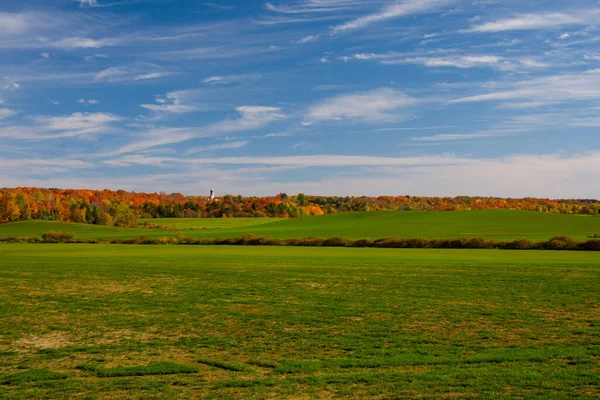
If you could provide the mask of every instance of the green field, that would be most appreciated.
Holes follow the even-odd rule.
[[[600,261],[597,253],[475,250],[407,250],[320,248],[0,244],[0,398],[241,398],[467,398],[596,398],[600,397]]]
[[[258,219],[167,219],[145,220],[158,225],[164,225],[172,229],[167,231],[143,228],[132,229],[40,221],[31,221],[0,225],[0,237],[27,235],[39,235],[50,230],[73,232],[80,238],[132,238],[142,235],[150,237],[172,236],[179,230],[189,237],[200,238],[212,238],[237,237],[248,234],[278,238],[299,238],[313,236],[323,238],[338,236],[350,239],[396,237],[423,237],[431,239],[439,238],[480,237],[508,240],[524,238],[536,241],[545,240],[557,235],[566,235],[582,240],[594,234],[600,234],[600,216],[551,214],[521,211],[465,211],[463,212],[356,212],[283,220],[262,218]]]

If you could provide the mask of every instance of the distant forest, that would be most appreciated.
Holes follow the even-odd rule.
[[[226,195],[213,200],[205,196],[185,196],[181,194],[141,193],[122,191],[69,190],[32,188],[0,189],[0,222],[10,222],[26,220],[51,220],[104,225],[127,226],[137,225],[140,218],[212,218],[267,217],[291,218],[341,212],[391,210],[418,211],[511,210],[573,214],[600,214],[600,202],[596,200],[558,200],[531,198],[516,199],[485,197],[429,197],[395,196],[365,197],[312,196],[301,194],[290,196],[284,193],[271,197],[249,197]]]

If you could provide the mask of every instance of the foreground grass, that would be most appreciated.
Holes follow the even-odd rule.
[[[158,225],[164,225],[173,229],[167,231],[143,228],[119,228],[45,221],[30,221],[8,224],[0,224],[0,237],[21,236],[38,236],[48,231],[74,232],[78,238],[134,238],[142,235],[152,238],[173,236],[179,229],[189,238],[211,238],[238,237],[247,234],[277,238],[300,238],[312,236],[322,238],[339,236],[349,239],[396,237],[424,237],[430,239],[442,238],[479,237],[502,240],[529,239],[535,241],[547,240],[558,235],[566,235],[582,241],[595,234],[600,235],[600,216],[572,215],[500,210],[496,211],[426,212],[356,212],[283,220],[263,218],[253,219],[165,219],[143,220]]]
[[[382,249],[110,246],[1,244],[0,256],[0,398],[53,398],[98,397],[104,398],[195,397],[220,398],[441,397],[597,398],[600,394],[600,298],[600,258],[594,253],[548,252],[506,252],[490,250],[386,250]]]

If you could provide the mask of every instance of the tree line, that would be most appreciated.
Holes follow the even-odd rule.
[[[139,193],[120,190],[83,190],[32,188],[0,188],[0,222],[11,222],[27,220],[43,220],[62,221],[113,226],[133,226],[138,224],[140,218],[215,218],[270,217],[291,218],[342,212],[387,210],[420,211],[508,210],[518,210],[570,214],[600,214],[600,204],[598,200],[573,199],[567,200],[524,198],[471,197],[467,196],[449,197],[386,196],[372,197],[312,196],[301,194],[290,196],[284,193],[269,197],[250,197],[227,195],[212,200],[207,196],[187,196],[177,193]]]

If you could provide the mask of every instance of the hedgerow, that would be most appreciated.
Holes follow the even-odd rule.
[[[399,238],[363,239],[353,240],[340,237],[334,237],[325,239],[316,237],[281,239],[263,236],[245,235],[241,237],[204,239],[188,238],[179,233],[174,237],[151,238],[143,236],[131,239],[77,239],[73,233],[57,232],[45,232],[41,238],[33,236],[29,237],[25,236],[0,238],[0,242],[11,243],[71,243],[104,244],[157,245],[242,246],[286,246],[309,247],[339,247],[372,248],[404,248],[417,249],[421,248],[436,249],[491,249],[514,250],[560,250],[583,251],[600,251],[600,239],[590,239],[582,242],[567,236],[557,236],[545,241],[533,242],[527,239],[518,239],[511,241],[506,241],[482,238],[463,238],[441,239],[413,238]]]

